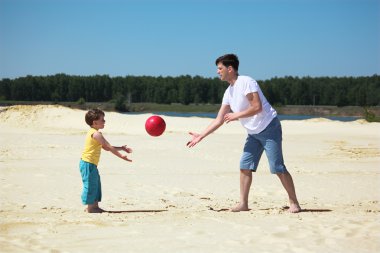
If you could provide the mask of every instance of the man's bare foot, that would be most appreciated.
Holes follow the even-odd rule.
[[[288,212],[292,213],[296,213],[301,212],[301,208],[298,203],[293,203],[291,204],[290,205],[288,211]]]
[[[238,205],[231,209],[229,210],[232,212],[248,211],[250,210],[248,207],[248,205],[239,203]]]

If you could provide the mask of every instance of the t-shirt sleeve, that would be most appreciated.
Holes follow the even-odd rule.
[[[254,79],[249,79],[245,84],[244,95],[246,95],[250,93],[258,92],[259,89],[258,84]]]
[[[228,89],[227,88],[223,96],[222,103],[224,105],[230,105],[228,93]]]

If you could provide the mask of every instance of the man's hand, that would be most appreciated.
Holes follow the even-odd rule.
[[[224,122],[226,123],[230,123],[228,122],[234,121],[239,119],[237,113],[228,113],[224,115]]]
[[[198,143],[203,139],[203,135],[202,137],[201,135],[197,133],[190,132],[188,133],[192,136],[192,140],[187,143],[186,145],[190,148],[194,146]]]

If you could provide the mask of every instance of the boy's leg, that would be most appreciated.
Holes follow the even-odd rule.
[[[96,195],[94,204],[88,205],[87,211],[90,213],[101,213],[105,211],[106,210],[101,209],[98,204],[102,197],[101,187],[101,183],[100,176],[98,171],[97,169],[93,180],[97,182],[95,183],[97,186]]]
[[[104,210],[98,207],[97,204],[93,203],[95,204],[89,204],[86,211],[89,213],[100,213],[104,212]]]
[[[100,202],[97,201],[95,202],[96,208],[102,212],[106,211],[105,210],[99,207],[98,203]]]
[[[100,208],[99,209],[98,202],[93,203],[95,204],[89,204],[86,211],[89,213],[100,213],[104,212],[104,210]]]
[[[87,204],[87,208],[84,210],[90,213],[99,213],[105,211],[99,208],[98,203],[101,199],[101,188],[100,177],[96,165],[87,162],[81,161],[80,164],[80,170],[82,178],[83,184],[82,200],[83,204]]]
[[[231,209],[232,212],[249,211],[248,204],[248,199],[250,188],[252,181],[252,172],[251,170],[241,169],[240,172],[240,203],[235,207]]]

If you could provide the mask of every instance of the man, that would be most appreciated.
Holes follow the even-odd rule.
[[[248,211],[248,199],[250,188],[252,181],[252,172],[256,171],[262,154],[264,149],[269,160],[270,170],[272,174],[276,174],[287,192],[289,199],[289,212],[296,213],[301,211],[296,195],[293,180],[286,168],[283,160],[282,147],[282,131],[280,122],[277,117],[277,113],[271,105],[269,104],[256,81],[250,77],[246,76],[240,76],[238,73],[239,61],[237,56],[233,54],[227,54],[220,57],[216,60],[217,72],[222,81],[226,81],[230,84],[224,94],[222,104],[217,116],[205,130],[201,134],[190,132],[192,140],[187,143],[187,147],[193,147],[211,133],[218,129],[224,122],[228,123],[238,119],[246,130],[248,134],[240,162],[240,201],[238,205],[230,210],[234,212]]]

